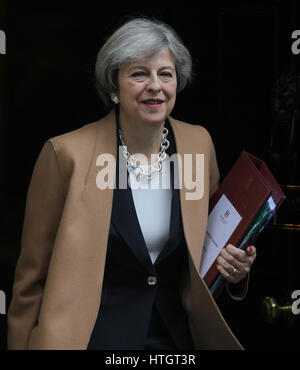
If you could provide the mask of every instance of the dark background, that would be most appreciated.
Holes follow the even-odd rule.
[[[77,3],[61,2],[58,6],[53,2],[11,2],[0,0],[0,29],[5,31],[7,40],[7,55],[0,55],[0,162],[1,178],[0,289],[6,292],[8,306],[10,300],[14,271],[19,251],[26,195],[34,164],[45,140],[97,120],[106,113],[94,87],[94,67],[96,54],[108,36],[130,16],[156,17],[171,25],[178,33],[193,55],[195,76],[192,84],[179,94],[172,117],[194,124],[201,124],[209,130],[215,143],[220,171],[223,178],[243,149],[265,160],[281,185],[300,185],[299,146],[299,115],[292,126],[288,102],[284,100],[287,76],[299,75],[300,55],[291,54],[291,32],[300,28],[300,9],[298,1],[238,1],[202,2],[189,1],[157,2],[81,2]],[[267,324],[261,314],[261,300],[268,295],[275,297],[281,304],[285,304],[292,291],[300,288],[299,267],[300,231],[270,225],[257,242],[258,258],[252,270],[248,296],[241,302],[232,302],[225,293],[219,297],[218,303],[230,326],[246,349],[299,349],[298,339],[300,315],[290,324],[280,321],[273,325]],[[300,197],[298,192],[280,211],[285,223],[299,224]],[[6,349],[6,315],[0,315],[0,349]],[[283,97],[282,105],[286,110],[282,116],[274,108],[274,95]],[[275,88],[283,78],[283,91]]]

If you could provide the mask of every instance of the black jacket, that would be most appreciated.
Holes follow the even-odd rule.
[[[96,322],[89,343],[88,349],[153,349],[157,348],[192,349],[192,341],[188,327],[186,316],[180,301],[178,285],[182,268],[187,262],[187,249],[183,232],[180,208],[179,191],[172,186],[172,194],[171,217],[168,241],[153,265],[143,237],[135,209],[130,186],[125,189],[119,189],[117,185],[114,191],[113,203],[101,302]],[[166,152],[171,156],[176,151],[175,141],[170,124],[166,120],[166,126],[169,131],[168,137],[170,145]],[[174,169],[171,162],[171,182],[173,186]],[[116,169],[123,160],[118,156]],[[122,145],[117,134],[117,146]],[[116,184],[120,183],[117,170],[116,179]]]

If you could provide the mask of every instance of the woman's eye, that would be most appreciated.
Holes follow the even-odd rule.
[[[139,77],[143,77],[147,74],[146,73],[142,71],[137,71],[139,72],[134,72],[132,75],[132,77],[139,78]]]
[[[164,71],[166,72],[162,72],[161,75],[163,77],[170,77],[171,78],[172,77],[172,73],[170,72]]]

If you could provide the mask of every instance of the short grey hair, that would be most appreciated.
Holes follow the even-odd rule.
[[[98,53],[96,61],[95,74],[95,78],[96,88],[102,100],[106,106],[111,104],[109,93],[118,93],[118,73],[122,63],[138,60],[148,60],[159,53],[163,48],[168,48],[175,61],[177,80],[177,92],[181,91],[191,79],[192,73],[192,59],[190,53],[174,30],[169,25],[157,20],[152,20],[145,18],[136,18],[128,21],[115,31],[108,39]]]

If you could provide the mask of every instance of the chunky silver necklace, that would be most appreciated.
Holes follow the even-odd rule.
[[[135,175],[138,177],[140,176],[142,180],[146,181],[146,182],[152,179],[153,175],[157,172],[157,173],[161,172],[162,168],[162,162],[165,160],[166,156],[165,150],[169,147],[169,141],[167,138],[168,130],[165,126],[162,133],[161,149],[157,156],[157,161],[147,170],[143,169],[140,165],[137,165],[137,162],[133,155],[128,152],[127,147],[124,142],[122,138],[122,133],[120,128],[119,131],[119,135],[123,148],[123,152],[124,156],[127,161],[127,168],[130,167],[134,170]]]

